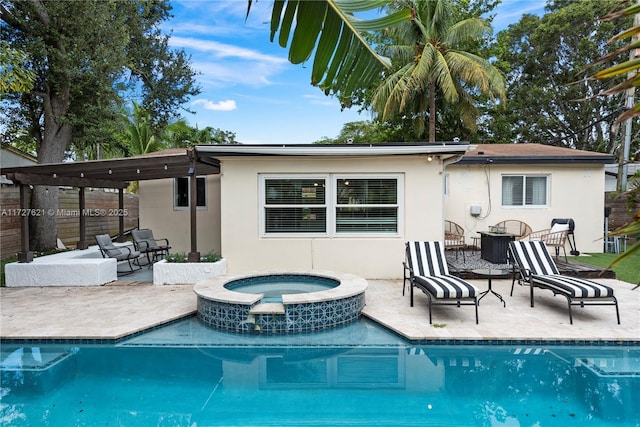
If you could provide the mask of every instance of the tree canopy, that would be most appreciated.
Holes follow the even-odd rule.
[[[167,37],[160,32],[159,24],[169,18],[169,0],[89,0],[72,2],[31,0],[27,1],[9,1],[0,3],[1,30],[3,38],[17,51],[24,52],[28,59],[25,66],[36,75],[32,90],[8,94],[3,101],[2,116],[6,124],[3,139],[20,139],[34,143],[39,163],[60,163],[73,147],[84,151],[88,145],[95,144],[105,129],[116,120],[125,97],[136,99],[151,115],[155,123],[166,123],[179,113],[179,107],[199,91],[194,79],[196,73],[191,69],[188,56],[182,51],[170,50]],[[47,217],[32,223],[32,248],[38,251],[55,247],[56,230],[55,219]],[[57,193],[38,186],[32,196],[32,207],[45,208],[57,206]]]

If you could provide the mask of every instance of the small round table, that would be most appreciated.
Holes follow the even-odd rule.
[[[499,300],[503,302],[504,307],[506,307],[506,303],[500,294],[496,293],[492,288],[492,279],[497,278],[505,278],[509,276],[511,270],[505,269],[476,269],[471,272],[483,278],[488,278],[488,290],[484,291],[479,294],[478,303],[479,304],[481,299],[489,293],[493,294],[500,299]]]

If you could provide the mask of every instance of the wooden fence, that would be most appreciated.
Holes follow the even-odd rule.
[[[118,212],[118,192],[105,191],[98,189],[91,190],[87,188],[85,192],[86,230],[86,240],[89,245],[95,244],[95,234],[105,234],[116,235],[119,230],[119,214],[123,214],[125,231],[138,226],[139,209],[138,196],[134,194],[124,194],[124,208],[122,212]],[[3,186],[0,195],[0,203],[3,214],[0,219],[0,258],[5,259],[13,256],[21,250],[20,231],[20,215],[16,214],[20,208],[19,186]],[[59,204],[56,213],[58,233],[58,238],[68,247],[75,247],[79,239],[79,193],[77,189],[59,188]]]
[[[611,209],[608,221],[608,226],[609,230],[613,230],[624,225],[629,222],[640,209],[640,200],[634,200],[630,201],[628,196],[621,196],[614,193],[606,193],[604,206]],[[627,244],[633,244],[640,236],[627,236]]]

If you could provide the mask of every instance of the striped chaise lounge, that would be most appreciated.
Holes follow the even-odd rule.
[[[586,305],[614,305],[616,309],[617,321],[620,325],[620,318],[617,300],[614,294],[614,289],[596,282],[575,277],[561,275],[546,246],[543,241],[520,241],[509,242],[509,249],[513,264],[514,272],[511,290],[512,296],[517,275],[519,284],[527,283],[530,288],[530,305],[534,308],[534,287],[551,290],[554,295],[561,295],[567,298],[570,322],[572,325],[572,305],[578,305],[582,307]]]
[[[410,298],[410,305],[413,306],[413,290],[416,286],[428,296],[429,316],[429,322],[432,323],[432,305],[475,305],[476,325],[478,321],[478,302],[477,298],[479,291],[475,286],[458,277],[450,275],[444,253],[444,244],[440,242],[425,242],[411,241],[406,243],[406,259],[403,263],[405,282],[409,278]],[[408,271],[409,277],[405,276]]]

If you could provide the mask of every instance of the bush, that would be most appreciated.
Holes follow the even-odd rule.
[[[188,262],[188,255],[184,252],[179,252],[177,253],[173,253],[166,256],[165,258],[168,263],[184,263]],[[204,255],[200,257],[200,262],[205,262],[210,263],[220,261],[222,257],[213,251]]]

